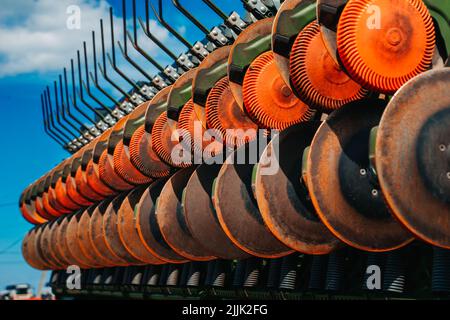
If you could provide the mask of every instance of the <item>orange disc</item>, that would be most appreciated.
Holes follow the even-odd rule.
[[[113,159],[114,165],[115,170],[118,175],[126,181],[131,184],[137,185],[151,182],[151,178],[148,177],[143,174],[131,163],[130,156],[129,148],[123,144],[122,139],[117,145],[114,151]]]
[[[220,133],[221,137],[226,144],[231,147],[236,146],[238,147],[256,138],[258,126],[240,109],[232,94],[229,82],[228,77],[224,77],[216,83],[210,92],[207,99],[205,111],[206,113],[206,120],[208,128],[215,129]]]
[[[335,63],[325,46],[321,37],[319,24],[315,21],[308,25],[300,32],[295,41],[290,56],[290,72],[291,82],[299,98],[304,101],[313,108],[325,111],[331,111],[337,109],[350,102],[364,98],[369,92],[354,81]]]
[[[167,112],[163,112],[157,119],[154,124],[152,130],[151,136],[151,140],[153,148],[157,154],[163,161],[171,166],[176,167],[185,167],[190,166],[184,163],[176,163],[172,159],[172,155],[171,155],[173,148],[178,147],[179,142],[179,138],[176,131],[172,137],[172,132],[173,132],[168,123]]]
[[[399,89],[403,84],[420,73],[425,71],[430,67],[435,47],[435,32],[432,18],[422,0],[349,0],[343,11],[338,24],[337,37],[337,47],[340,58],[345,68],[354,79],[367,88],[384,93],[392,93]]]
[[[115,194],[116,192],[108,186],[100,179],[98,170],[98,166],[94,162],[92,158],[88,163],[85,171],[86,173],[86,180],[88,185],[97,193],[105,197]]]
[[[73,211],[81,208],[82,206],[74,201],[68,196],[65,181],[64,183],[62,177],[59,177],[57,181],[54,189],[55,189],[56,196],[58,200],[64,207],[69,209]]]
[[[105,197],[97,193],[91,188],[87,182],[87,179],[85,171],[83,171],[81,166],[79,166],[75,174],[75,183],[78,191],[80,195],[87,199],[92,201],[93,202],[101,200]]]
[[[276,66],[272,52],[268,51],[257,57],[250,66],[245,76],[243,86],[243,92],[244,106],[251,119],[264,128],[268,128],[282,130],[297,123],[308,120],[312,117],[313,111],[304,103],[295,96],[289,87],[282,78]]]
[[[106,148],[102,153],[100,157],[98,166],[100,179],[110,187],[116,190],[124,191],[132,189],[133,185],[130,184],[125,181],[115,172],[113,164],[113,156],[109,155]]]
[[[146,175],[150,177],[157,178],[167,177],[170,173],[170,167],[160,159],[152,147],[151,137],[150,133],[146,132],[144,124],[136,130],[132,136],[129,147],[130,159],[133,165]]]

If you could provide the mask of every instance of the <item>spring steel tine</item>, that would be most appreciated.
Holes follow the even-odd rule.
[[[77,96],[76,90],[75,77],[74,66],[74,62],[72,58],[71,60],[71,70],[72,92],[72,96],[70,96],[72,103],[72,104],[77,111],[84,117],[89,121],[95,125],[100,131],[104,128],[98,128],[95,119],[92,118],[81,109],[78,105],[76,96]],[[92,107],[85,105],[89,108],[88,109],[92,110]]]
[[[192,15],[189,12],[189,11],[180,4],[179,0],[172,0],[172,2],[177,9],[190,21],[206,35],[208,35],[210,31],[197,19]]]
[[[146,72],[128,55],[128,50],[127,39],[129,34],[127,29],[126,20],[126,0],[122,0],[123,8],[123,33],[124,31],[123,38],[123,47],[118,40],[118,45],[123,57],[141,73],[149,80],[152,81],[153,77]],[[137,42],[136,19],[135,0],[133,2],[133,12],[134,30],[135,42]],[[152,58],[152,61],[150,61],[161,73],[164,69],[157,61]],[[130,40],[132,44],[134,42]]]
[[[73,120],[79,127],[66,120],[66,122],[70,124],[73,128],[83,136],[86,133],[79,129],[81,128],[80,127],[89,132],[90,132],[90,128],[85,125],[70,113],[70,107],[68,103],[68,96],[65,100],[63,83],[62,79],[62,75],[60,73],[59,78],[59,85],[61,98],[61,102],[63,118],[64,120],[66,113],[69,117],[69,118]]]
[[[51,129],[49,125],[48,117],[45,106],[44,105],[44,100],[43,95],[42,93],[40,97],[41,99],[41,107],[43,119],[44,130],[46,134],[50,137],[62,147],[65,147],[65,143],[64,139],[63,139],[54,132]]]
[[[93,107],[84,99],[83,88],[85,85],[84,81],[82,79],[82,73],[81,68],[80,53],[78,49],[77,53],[78,71],[79,89],[78,94],[80,98],[81,101],[107,125],[110,126],[110,124],[107,118],[95,108]]]
[[[71,142],[71,138],[68,136],[61,130],[56,126],[54,121],[53,114],[51,111],[50,103],[49,103],[46,90],[44,90],[44,100],[47,116],[50,120],[49,125],[49,127],[53,127],[59,135],[63,137],[64,138],[60,138],[67,144]]]
[[[85,76],[86,80],[85,87],[88,94],[91,98],[99,104],[102,108],[103,109],[114,117],[112,110],[96,97],[93,95],[90,89],[89,66],[87,55],[87,46],[85,41],[84,40],[83,45],[84,60],[85,68]]]
[[[147,2],[147,6],[149,3],[157,19],[160,23],[162,25],[173,35],[183,44],[189,49],[193,48],[192,47],[192,44],[189,42],[182,36],[164,20],[163,15],[162,4],[162,0],[158,0],[159,11],[159,15],[158,13],[151,2],[148,1],[150,0],[146,0]]]
[[[115,105],[120,105],[120,102],[117,100],[103,88],[100,85],[98,79],[97,65],[96,44],[95,31],[92,31],[92,37],[93,55],[94,73],[94,77],[92,73],[93,72],[89,72],[90,77],[96,88],[103,94]]]
[[[106,62],[106,57],[104,40],[103,19],[100,19],[101,38],[102,44],[102,58],[103,68],[99,63],[98,65],[100,72],[105,80],[109,83],[124,96],[128,98],[129,99],[131,103],[131,95],[120,87],[114,81],[110,79],[107,73]]]
[[[132,58],[128,56],[127,45],[127,37],[132,44],[135,50],[139,52],[143,56],[162,73],[165,69],[154,59],[147,54],[143,49],[139,47],[138,42],[137,34],[136,13],[136,5],[135,0],[132,1],[133,7],[133,28],[134,38],[133,40],[126,26],[126,5],[125,0],[123,0],[123,17],[124,39],[124,51],[119,41],[118,44],[122,52],[123,56],[125,52],[125,58],[134,66],[138,68],[137,64],[133,61],[129,61]],[[150,76],[145,72],[138,69],[142,73],[151,81],[154,79]]]
[[[108,60],[113,69],[127,82],[136,90],[139,92],[141,91],[141,87],[138,86],[135,81],[131,80],[123,71],[118,68],[116,61],[115,49],[114,30],[113,12],[113,8],[111,6],[110,8],[110,20],[111,42],[111,47],[112,59],[110,54],[108,52],[107,54]],[[131,102],[136,106],[135,102],[129,101]]]
[[[138,19],[141,27],[145,35],[151,40],[162,50],[171,58],[174,60],[177,60],[177,55],[161,42],[157,37],[153,35],[150,29],[150,25],[149,8],[148,1],[150,0],[146,0],[145,11],[146,18],[146,22],[145,27],[143,22],[141,18]],[[134,27],[135,44],[137,45],[137,30],[136,25],[134,22],[135,29]],[[136,11],[135,2],[135,0],[133,2],[134,6],[133,7],[134,12]]]
[[[213,10],[218,16],[224,20],[227,20],[228,18],[228,16],[218,7],[210,0],[202,0],[205,4]]]
[[[54,99],[56,111],[55,116],[56,114],[56,120],[59,125],[77,140],[78,140],[77,134],[76,134],[66,126],[63,123],[61,119],[62,112],[61,112],[58,99],[58,93],[57,88],[56,81],[54,81],[54,91],[55,99]],[[48,89],[49,100],[50,102],[50,94],[49,87],[46,88]]]
[[[70,142],[75,139],[76,139],[76,135],[68,129],[61,123],[59,115],[59,107],[57,101],[57,99],[55,100],[57,109],[55,113],[55,118],[53,118],[53,109],[51,100],[50,89],[48,85],[46,88],[47,99],[48,101],[48,107],[49,113],[52,118],[52,119],[56,119],[56,123],[62,128],[66,131],[64,132],[69,134],[68,135],[66,134],[63,136],[67,137],[68,141]],[[60,129],[56,126],[54,122],[53,121],[54,127],[59,129],[59,132],[63,133],[64,131]],[[71,138],[70,135],[74,137]]]

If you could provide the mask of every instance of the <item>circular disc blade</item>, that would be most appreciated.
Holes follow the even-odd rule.
[[[149,251],[146,248],[139,237],[137,230],[135,227],[135,206],[139,201],[143,193],[148,187],[144,185],[136,188],[129,193],[124,200],[118,211],[118,231],[120,239],[127,250],[129,252],[137,259],[144,261],[149,264],[162,264],[164,262],[157,258]]]
[[[226,235],[221,227],[211,201],[213,182],[220,170],[221,166],[216,164],[210,165],[206,164],[202,164],[193,172],[183,192],[182,206],[183,207],[187,225],[192,236],[210,252],[215,256],[224,259],[242,259],[248,257],[248,254],[236,247]]]
[[[278,239],[291,248],[306,254],[328,254],[342,244],[325,226],[319,219],[309,198],[308,191],[301,179],[303,151],[309,146],[321,122],[316,121],[298,124],[283,131],[271,141],[264,151],[259,162],[256,175],[255,194],[262,217],[270,230]]]
[[[220,224],[227,235],[238,248],[252,255],[263,258],[275,258],[284,256],[293,252],[273,236],[265,225],[252,192],[251,180],[254,164],[248,164],[248,158],[243,164],[239,164],[233,159],[242,160],[237,158],[237,154],[247,154],[256,150],[255,143],[251,143],[243,146],[232,153],[223,164],[216,180],[213,194],[214,204]]]
[[[418,237],[433,245],[450,249],[450,97],[449,93],[450,83],[450,68],[430,71],[413,79],[400,89],[391,101],[382,117],[378,131],[376,145],[376,165],[380,180],[380,184],[389,205],[398,219],[412,232]]]
[[[102,231],[106,241],[107,247],[123,260],[132,265],[141,265],[145,262],[134,257],[126,248],[121,241],[119,236],[118,227],[118,211],[127,194],[126,192],[121,194],[114,198],[107,208],[103,217],[103,226]]]
[[[166,183],[162,190],[157,202],[156,217],[162,234],[165,240],[174,251],[190,260],[197,261],[208,261],[215,258],[202,244],[194,239],[187,228],[186,221],[181,205],[181,200],[183,191],[191,175],[196,167],[189,167],[181,170],[174,174]]]
[[[159,180],[151,184],[144,192],[136,208],[136,228],[142,242],[151,253],[156,257],[168,263],[183,263],[188,261],[183,257],[174,252],[164,239],[161,233],[156,217],[155,208],[155,204],[160,194],[162,189],[167,181],[167,179],[159,179]]]
[[[108,207],[112,200],[113,199],[109,198],[99,203],[92,214],[89,225],[89,234],[93,247],[97,248],[98,252],[104,257],[108,260],[112,261],[115,266],[123,266],[129,264],[109,249],[105,238],[103,235],[103,218]]]
[[[79,244],[82,251],[86,257],[88,257],[91,262],[91,264],[95,264],[104,267],[114,266],[113,262],[103,257],[93,245],[90,238],[89,231],[89,226],[91,217],[96,207],[97,206],[92,206],[83,211],[78,221],[78,226],[77,235],[79,240]]]
[[[81,216],[82,212],[78,212],[70,215],[69,220],[66,231],[66,240],[68,244],[69,249],[76,260],[87,266],[91,268],[96,268],[100,266],[96,264],[92,261],[91,256],[86,256],[81,247],[79,242],[78,231],[78,222]]]
[[[52,249],[53,245],[51,241],[51,235],[52,237],[51,228],[52,222],[48,222],[48,223],[42,225],[42,232],[40,236],[40,246],[42,254],[46,257],[48,261],[50,261],[54,268],[57,269],[62,269],[66,266],[63,260],[58,257]]]
[[[369,164],[369,139],[371,129],[379,123],[385,103],[381,101],[367,101],[349,104],[331,114],[327,120],[321,125],[312,142],[307,163],[307,180],[310,196],[320,218],[331,231],[340,239],[346,243],[361,250],[378,252],[397,249],[411,242],[413,238],[410,233],[403,228],[391,214],[378,187]]]

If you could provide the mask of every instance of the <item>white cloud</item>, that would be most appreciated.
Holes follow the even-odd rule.
[[[76,58],[76,49],[82,49],[82,42],[86,41],[90,50],[92,43],[91,31],[95,29],[97,38],[97,57],[100,63],[101,55],[99,18],[104,20],[106,48],[110,52],[109,13],[109,4],[104,0],[39,0],[35,1],[25,0],[2,0],[0,15],[0,66],[0,77],[11,76],[33,72],[47,73],[48,72],[59,71],[65,66],[69,66],[70,58]],[[67,8],[72,5],[78,5],[81,10],[81,28],[77,30],[71,30],[67,28],[67,20],[70,16],[67,12]],[[180,45],[169,35],[167,31],[158,25],[152,20],[151,25],[152,31],[165,43],[179,53]],[[163,67],[169,61],[154,44],[147,39],[141,31],[140,36],[140,45],[152,56],[162,60]],[[122,23],[121,17],[115,16],[116,41],[123,42]],[[120,59],[122,68],[137,80],[143,78],[129,64]],[[152,72],[152,68],[129,44],[129,50],[142,66],[148,68]],[[116,44],[116,55],[120,58],[120,51]],[[132,13],[129,7],[128,14]]]

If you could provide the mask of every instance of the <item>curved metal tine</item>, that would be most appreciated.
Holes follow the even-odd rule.
[[[162,2],[162,0],[159,0],[158,3],[159,11],[159,15],[158,13],[151,2],[147,1],[150,5],[157,19],[160,23],[162,25],[174,36],[184,45],[189,49],[192,49],[193,45],[188,41],[165,21],[163,17]]]
[[[83,88],[85,85],[84,81],[82,79],[81,64],[80,57],[80,53],[78,49],[77,51],[78,73],[79,89],[78,94],[81,101],[96,115],[110,128],[110,124],[108,120],[103,114],[99,112],[97,108],[93,107],[84,99]]]
[[[145,35],[159,47],[163,51],[171,58],[176,61],[178,58],[178,56],[166,46],[155,36],[154,36],[150,30],[149,6],[149,0],[145,0],[145,7],[146,21],[145,26],[141,18],[138,19],[140,25]],[[136,11],[135,0],[133,0],[134,34],[134,45],[135,49],[137,50],[147,58],[148,55],[138,46],[137,34],[136,15]],[[139,51],[142,50],[143,52]]]
[[[59,75],[59,84],[60,88],[61,100],[63,110],[63,114],[66,113],[69,117],[71,119],[76,122],[80,128],[82,128],[86,131],[81,131],[82,136],[86,138],[86,133],[91,134],[91,129],[82,122],[71,113],[68,94],[67,83],[67,77],[66,70],[64,67],[65,87],[63,87],[62,75]],[[65,99],[64,96],[64,90],[65,92]]]
[[[41,99],[41,107],[43,119],[44,130],[47,135],[59,145],[64,148],[66,144],[66,142],[50,129],[48,119],[47,113],[45,109],[43,96],[42,93],[40,97]]]
[[[108,52],[107,54],[108,60],[113,69],[127,82],[136,90],[140,92],[142,88],[137,85],[135,81],[131,80],[123,71],[118,68],[116,61],[115,49],[114,32],[113,7],[110,7],[110,23],[111,35],[111,39],[112,59],[110,54]],[[132,101],[129,102],[131,102],[136,106],[137,104]]]
[[[75,140],[79,143],[82,144],[78,139],[77,135],[74,133],[64,125],[61,121],[60,116],[59,105],[57,96],[56,95],[55,102],[56,110],[55,114],[56,122],[61,128],[63,128],[68,135],[65,136],[67,136],[69,141],[71,141]],[[50,115],[53,117],[53,110],[51,101],[50,88],[47,86],[46,90],[47,94],[47,99],[48,97]],[[55,86],[55,92],[57,95],[57,91]],[[72,136],[72,138],[69,137]]]
[[[82,82],[89,96],[101,106],[103,110],[104,110],[109,113],[112,117],[115,117],[112,110],[107,106],[100,100],[95,96],[93,94],[91,91],[90,87],[89,72],[89,65],[87,55],[87,48],[86,43],[84,40],[83,45],[84,60],[85,68],[85,72],[86,82]],[[119,103],[118,101],[114,100],[114,103]]]
[[[72,104],[77,111],[85,118],[100,130],[102,131],[105,128],[99,128],[97,125],[97,121],[84,112],[78,105],[76,95],[77,97],[75,79],[74,64],[73,59],[71,59],[71,63],[72,89],[72,96],[68,95],[66,96],[70,97]],[[93,108],[87,105],[87,106],[91,111],[92,109]],[[67,85],[67,80],[66,83]]]
[[[192,15],[189,12],[189,11],[180,4],[179,0],[172,0],[172,2],[177,9],[189,20],[206,35],[207,35],[210,33],[209,29],[205,26],[197,19]]]
[[[130,94],[124,90],[119,86],[112,80],[109,77],[107,73],[106,62],[106,57],[104,40],[103,19],[100,19],[101,36],[102,46],[102,57],[103,67],[102,67],[99,62],[98,66],[101,74],[105,80],[109,83],[132,103],[134,104],[131,100],[132,98]]]
[[[202,0],[205,4],[215,12],[218,16],[224,20],[227,20],[229,17],[217,6],[210,0]]]
[[[57,81],[54,81],[55,103],[57,116],[58,114],[62,117],[61,118],[57,117],[57,121],[60,121],[60,125],[67,130],[69,130],[81,144],[85,145],[85,139],[83,136],[83,132],[67,119],[65,114],[64,99],[65,98],[61,97],[61,101],[62,105],[60,107],[59,101]],[[70,131],[67,127],[63,126],[63,121],[69,125],[72,129]]]
[[[49,100],[48,95],[47,97],[48,91],[44,89],[44,100],[45,108],[47,116],[50,121],[49,124],[49,128],[53,127],[56,132],[61,136],[62,136],[61,141],[65,139],[65,143],[67,144],[71,143],[73,139],[72,139],[64,132],[55,125],[55,123],[51,106],[51,102]]]
[[[94,72],[95,78],[92,73],[93,72],[89,72],[89,75],[96,88],[101,92],[111,101],[112,101],[115,106],[119,106],[120,102],[116,99],[104,89],[100,86],[98,79],[97,66],[96,46],[95,35],[95,31],[92,31],[92,36],[93,54]]]
[[[123,47],[120,41],[117,42],[120,50],[124,59],[128,61],[131,65],[143,75],[151,82],[154,78],[144,71],[128,54],[128,47],[127,40],[128,32],[126,22],[126,0],[122,0],[123,14],[122,12],[123,18]],[[157,61],[150,57],[148,57],[152,60],[148,60],[162,73],[164,69]],[[135,4],[135,0],[133,2],[134,5],[133,10],[134,29],[136,30],[136,17]],[[135,31],[135,39],[137,43],[137,34]],[[132,44],[134,42],[130,40]]]

